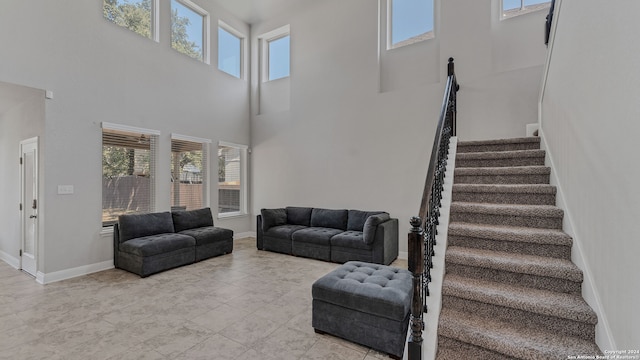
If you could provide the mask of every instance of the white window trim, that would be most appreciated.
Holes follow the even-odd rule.
[[[210,207],[210,200],[211,168],[211,148],[212,140],[208,139],[202,138],[179,134],[171,133],[171,140],[177,140],[188,141],[205,145],[206,157],[208,163],[206,166],[205,170],[206,183],[208,186],[203,187],[203,207]]]
[[[223,214],[218,213],[217,216],[220,219],[230,218],[235,217],[246,216],[247,214],[248,201],[247,200],[247,188],[248,190],[247,181],[247,160],[248,146],[224,141],[218,141],[218,147],[222,146],[238,148],[242,150],[241,153],[240,180],[241,178],[240,193],[240,211],[234,212],[223,213]],[[217,155],[216,158],[217,161]]]
[[[246,52],[245,48],[246,44],[246,35],[237,30],[221,20],[218,21],[218,26],[233,35],[240,39],[240,75],[239,79],[245,79],[245,56]],[[220,64],[217,65],[218,70],[226,74],[226,72],[220,69]],[[219,50],[219,43],[218,45],[218,52]],[[228,74],[232,76],[234,75]]]
[[[521,15],[538,12],[543,10],[547,10],[550,8],[551,0],[545,3],[540,4],[532,5],[528,7],[517,9],[513,9],[506,11],[509,13],[505,13],[504,8],[504,0],[500,0],[500,5],[499,9],[500,13],[500,21],[513,18]],[[524,4],[524,1],[521,0],[521,4]]]
[[[262,82],[276,81],[282,79],[289,78],[291,73],[291,68],[288,76],[272,80],[269,80],[269,44],[270,42],[290,35],[290,25],[288,24],[286,25],[268,32],[258,36],[260,51],[260,66],[261,78]],[[289,56],[291,56],[291,51],[289,51]]]
[[[408,39],[406,39],[395,44],[393,44],[392,35],[393,24],[392,23],[392,0],[386,0],[386,36],[387,50],[391,50],[399,48],[424,41],[435,38],[435,27],[436,23],[435,19],[436,9],[436,0],[434,0],[433,5],[433,9],[432,14],[433,18],[433,29],[425,33],[420,34]]]
[[[190,0],[177,0],[175,1],[181,4],[197,13],[203,17],[203,30],[202,45],[203,57],[202,62],[206,64],[210,64],[210,38],[209,40],[210,32],[210,14],[205,10]]]

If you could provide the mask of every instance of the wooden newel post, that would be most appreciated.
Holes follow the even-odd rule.
[[[408,235],[408,270],[412,273],[413,285],[413,294],[411,307],[410,326],[411,331],[408,346],[408,359],[411,360],[421,359],[422,351],[422,333],[424,328],[423,317],[423,306],[422,277],[424,269],[424,237],[422,227],[422,221],[420,217],[411,217],[410,222],[412,227]]]

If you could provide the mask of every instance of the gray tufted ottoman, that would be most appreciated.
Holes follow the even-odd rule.
[[[344,264],[316,281],[312,287],[313,304],[312,325],[317,333],[328,333],[388,354],[395,358],[402,358],[406,340],[412,293],[412,279],[409,271],[383,265],[352,261]]]

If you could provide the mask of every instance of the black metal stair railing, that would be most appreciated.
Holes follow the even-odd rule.
[[[444,179],[446,169],[450,137],[456,135],[456,96],[459,89],[455,75],[453,58],[449,58],[448,63],[447,80],[443,102],[437,127],[419,212],[419,216],[410,218],[411,229],[408,235],[408,269],[413,275],[413,292],[410,321],[410,335],[408,343],[408,360],[417,360],[422,358],[422,333],[424,329],[423,313],[427,311],[426,298],[429,294],[429,285],[431,278],[432,259],[436,242],[437,228],[440,211]]]

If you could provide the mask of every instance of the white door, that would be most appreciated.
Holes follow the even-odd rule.
[[[26,272],[36,277],[37,259],[38,229],[38,175],[37,171],[38,163],[38,137],[29,139],[20,142],[21,166],[21,231],[22,236],[21,250],[21,268]]]

